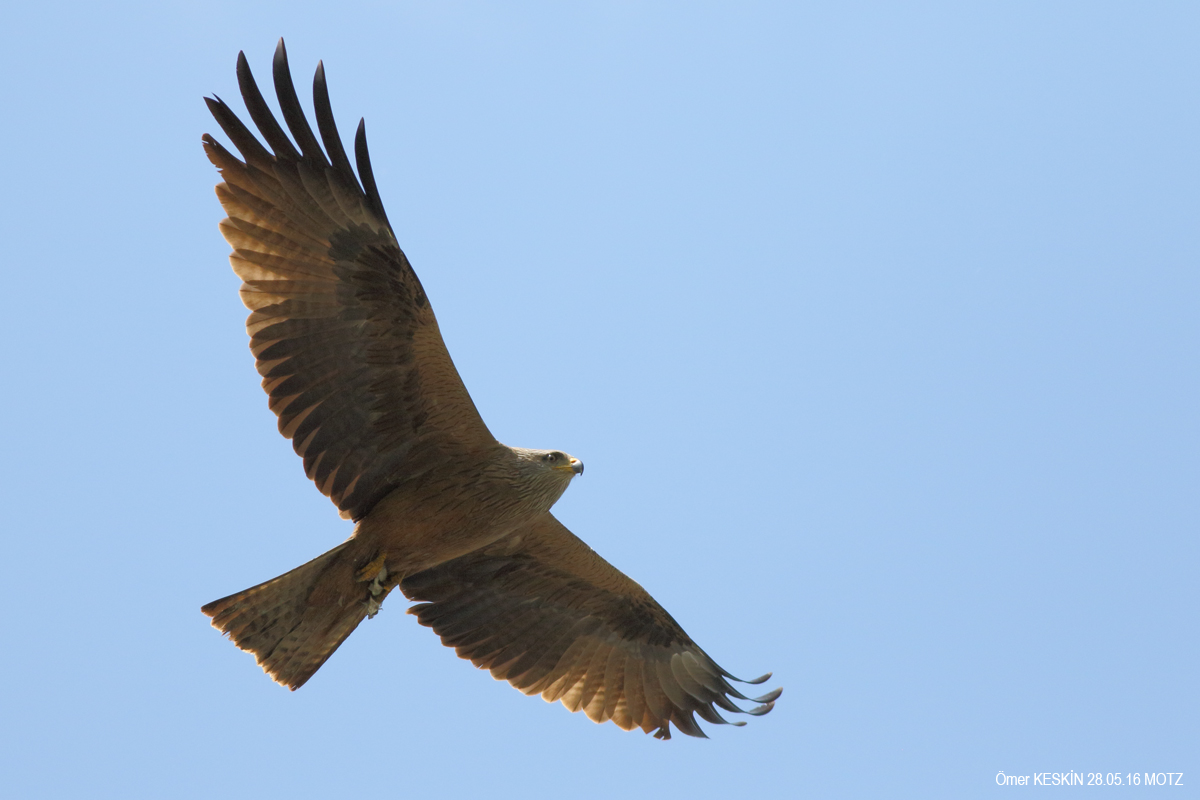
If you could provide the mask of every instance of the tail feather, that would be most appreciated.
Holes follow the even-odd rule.
[[[201,611],[211,617],[213,626],[225,633],[240,648],[254,654],[258,663],[274,680],[294,690],[303,685],[333,653],[367,615],[364,585],[355,581],[353,566],[345,551],[352,541],[348,541],[315,559],[278,577],[203,606]]]

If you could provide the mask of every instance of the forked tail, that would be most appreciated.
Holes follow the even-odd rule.
[[[354,541],[348,540],[317,558],[276,578],[203,606],[201,611],[211,617],[213,626],[225,633],[240,648],[254,654],[259,665],[276,681],[295,691],[310,678],[368,614],[367,589],[356,577],[348,546]]]

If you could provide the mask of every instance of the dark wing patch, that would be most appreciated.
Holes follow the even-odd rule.
[[[498,543],[405,578],[399,587],[410,600],[425,601],[409,609],[421,624],[431,628],[460,655],[530,695],[539,694],[549,702],[559,701],[571,711],[583,710],[595,722],[613,721],[624,730],[638,728],[668,740],[672,723],[686,735],[705,736],[693,714],[711,723],[729,724],[716,709],[759,716],[770,711],[782,690],[777,689],[759,698],[748,698],[728,683],[734,677],[717,665],[643,588],[610,565],[548,513],[525,529]],[[762,704],[747,711],[735,705],[731,697]],[[748,683],[763,683],[768,675]]]
[[[386,218],[371,171],[363,124],[358,127],[355,148],[362,187],[352,170],[332,116],[322,65],[316,70],[314,97],[320,143],[299,105],[281,39],[275,55],[274,82],[285,122],[299,146],[293,144],[264,101],[242,53],[237,61],[239,85],[249,114],[271,149],[265,148],[220,98],[207,100],[210,110],[245,161],[238,159],[206,133],[203,148],[224,177],[216,192],[228,216],[219,226],[233,249],[231,264],[243,283],[240,296],[251,312],[247,322],[252,350],[280,430],[303,459],[306,474],[349,518],[360,519],[390,490],[454,459],[458,466],[497,445],[476,410],[448,354],[424,290],[401,249]]]

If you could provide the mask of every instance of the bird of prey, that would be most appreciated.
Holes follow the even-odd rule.
[[[300,106],[281,39],[272,62],[274,86],[290,138],[266,104],[242,53],[236,75],[246,108],[266,147],[219,97],[205,100],[240,159],[207,134],[202,137],[205,153],[222,174],[216,192],[227,216],[220,224],[249,314],[246,325],[256,365],[281,433],[291,440],[308,476],[356,526],[350,538],[330,551],[274,579],[203,606],[202,611],[276,681],[294,690],[305,683],[365,618],[373,617],[394,588],[416,603],[408,612],[460,655],[530,695],[537,694],[596,720],[669,738],[672,724],[687,735],[705,736],[694,715],[712,723],[727,723],[718,710],[761,715],[771,710],[781,688],[754,699],[755,708],[741,709],[731,698],[750,700],[729,682],[738,680],[712,660],[643,588],[605,561],[549,512],[584,464],[562,451],[505,446],[490,434],[451,361],[426,294],[394,235],[373,176],[362,121],[354,142],[357,177],[337,132],[321,63],[314,78],[315,134]]]

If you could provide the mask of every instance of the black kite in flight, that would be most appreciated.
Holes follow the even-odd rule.
[[[264,101],[242,53],[236,71],[245,104],[269,151],[219,98],[205,101],[244,161],[205,134],[204,150],[225,181],[215,188],[228,218],[220,223],[247,308],[252,352],[280,430],[303,460],[306,474],[356,525],[352,538],[308,563],[265,583],[208,604],[202,610],[277,681],[295,690],[305,683],[365,617],[372,617],[393,587],[418,604],[408,610],[462,657],[522,690],[628,730],[638,728],[669,739],[671,723],[688,735],[704,736],[693,714],[713,723],[726,723],[717,710],[743,712],[730,698],[748,699],[728,682],[733,677],[714,662],[642,587],[614,568],[555,519],[549,510],[584,465],[564,452],[508,447],[491,436],[450,359],[429,302],[388,221],[372,173],[362,122],[354,141],[359,183],[335,127],[322,64],[317,67],[313,91],[319,141],[298,102],[281,39],[274,58],[272,77],[290,139]],[[743,713],[760,715],[770,711],[781,689],[753,700],[762,704]]]

